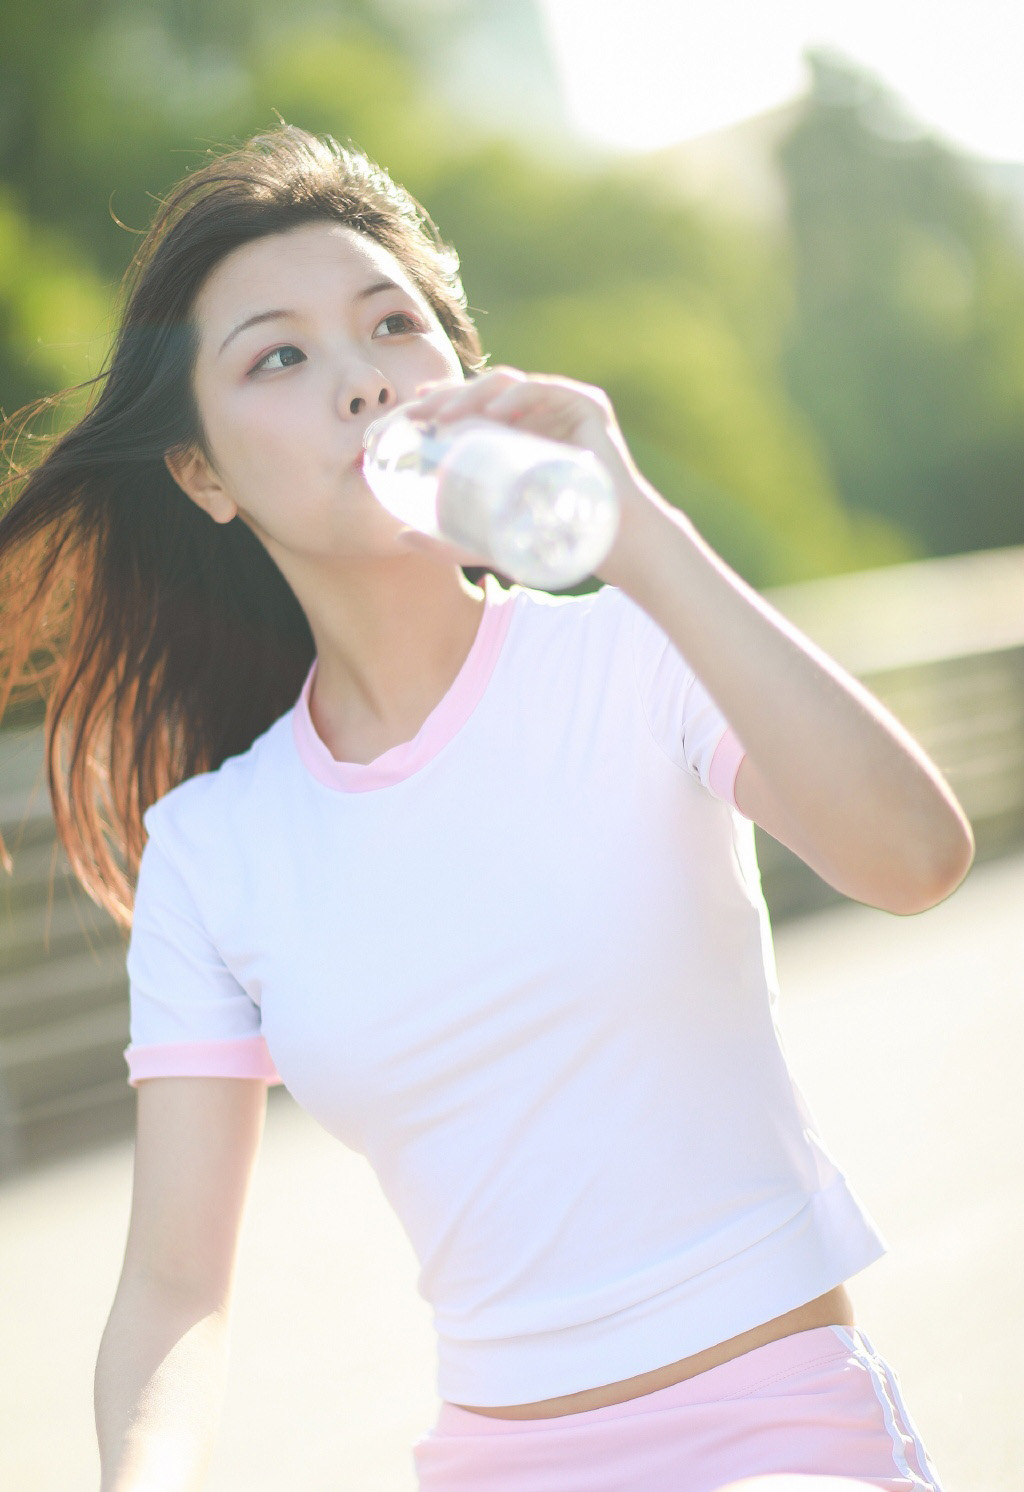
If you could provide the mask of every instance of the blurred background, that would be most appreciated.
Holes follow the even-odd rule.
[[[930,750],[963,800],[978,835],[978,864],[953,902],[909,922],[845,903],[765,835],[758,838],[766,894],[778,932],[786,1042],[825,1131],[894,1247],[854,1297],[897,1367],[952,1492],[1011,1492],[1024,1464],[1020,1197],[1010,1159],[1024,1136],[1013,1058],[1019,1043],[1020,896],[1024,893],[1024,114],[1019,105],[1020,18],[1013,4],[828,3],[598,6],[578,0],[283,0],[268,8],[229,0],[0,0],[0,411],[8,420],[32,400],[92,377],[104,363],[117,285],[159,199],[186,171],[279,118],[360,146],[418,198],[461,254],[468,299],[492,361],[583,379],[607,389],[639,467],[743,576],[875,690]],[[26,710],[0,725],[0,829],[14,857],[14,877],[0,876],[0,1264],[18,1338],[19,1406],[0,1441],[14,1484],[32,1491],[91,1478],[90,1369],[120,1266],[129,1197],[133,1103],[122,1055],[128,1036],[123,939],[71,882],[55,842],[43,778],[40,720]],[[253,1207],[254,1247],[239,1302],[243,1355],[211,1488],[279,1486],[269,1404],[326,1375],[322,1444],[303,1474],[303,1488],[413,1488],[404,1442],[431,1417],[430,1341],[405,1244],[356,1157],[336,1155],[281,1088],[270,1093],[266,1167]],[[349,1357],[317,1330],[293,1280],[299,1239],[327,1321],[359,1319]],[[86,393],[46,415],[41,432],[80,416]],[[331,1176],[339,1210],[303,1212]],[[258,1344],[253,1322],[268,1312],[283,1334]],[[53,1388],[60,1381],[64,1433],[55,1439]]]

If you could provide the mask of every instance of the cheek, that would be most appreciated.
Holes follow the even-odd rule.
[[[245,486],[259,490],[271,482],[276,485],[287,470],[297,470],[317,447],[311,433],[316,420],[315,402],[308,397],[284,398],[285,391],[278,387],[271,397],[261,397],[258,389],[245,399],[227,403],[220,412],[221,418],[210,433],[214,451],[220,453],[224,462],[223,470]]]
[[[462,379],[463,375],[458,355],[442,330],[434,337],[422,344],[423,354],[420,360],[421,366],[418,372],[424,380],[444,376],[454,379]],[[443,368],[438,365],[443,364]]]
[[[282,409],[280,399],[272,411],[256,399],[243,410],[224,408],[207,433],[221,478],[242,513],[251,518],[262,532],[287,544],[303,527],[316,523],[316,494],[321,484],[309,470],[317,444],[302,423],[304,417],[308,423],[308,411]]]

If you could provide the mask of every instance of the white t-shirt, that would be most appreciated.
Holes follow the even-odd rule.
[[[624,591],[610,586],[582,597],[552,595],[488,578],[481,626],[458,678],[414,738],[365,765],[335,762],[313,728],[307,704],[313,668],[298,702],[245,752],[175,788],[149,810],[128,964],[131,986],[129,1081],[174,1074],[255,1076],[281,1082],[329,1132],[368,1158],[418,1254],[421,1290],[435,1312],[442,1398],[482,1406],[530,1402],[628,1378],[716,1344],[818,1296],[881,1256],[886,1246],[828,1153],[787,1067],[776,1023],[777,980],[751,825],[730,801],[742,749],[717,707],[666,635]]]

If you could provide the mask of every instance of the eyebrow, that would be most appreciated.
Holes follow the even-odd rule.
[[[278,309],[258,313],[241,322],[227,335],[216,356],[220,356],[231,341],[244,330],[256,324],[279,318],[297,318],[300,313]],[[353,297],[354,301],[359,302],[385,290],[394,290],[406,295],[411,294],[406,288],[389,279],[381,279],[359,290]]]

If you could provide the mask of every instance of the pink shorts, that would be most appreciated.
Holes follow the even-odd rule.
[[[732,1481],[760,1474],[799,1473],[850,1477],[887,1492],[942,1492],[938,1477],[906,1409],[897,1376],[859,1328],[829,1326],[789,1335],[680,1383],[616,1405],[563,1416],[529,1420],[507,1420],[479,1415],[444,1402],[435,1427],[412,1446],[421,1492],[674,1492],[714,1492]]]

